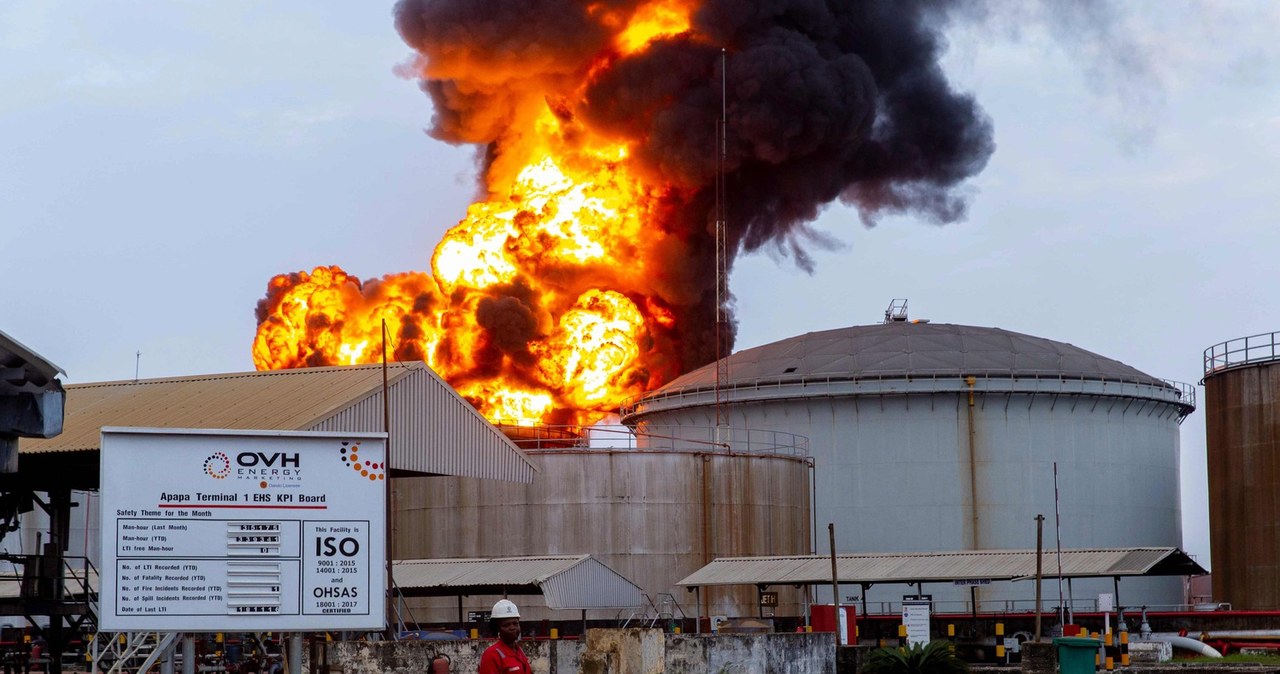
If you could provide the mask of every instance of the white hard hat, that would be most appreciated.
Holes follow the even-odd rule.
[[[490,618],[494,620],[499,620],[509,618],[519,618],[520,616],[516,606],[513,602],[503,599],[495,603],[491,612]]]

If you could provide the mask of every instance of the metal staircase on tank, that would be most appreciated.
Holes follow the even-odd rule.
[[[623,622],[621,627],[625,628],[630,626],[634,622],[640,626],[652,628],[661,623],[667,623],[677,619],[683,620],[687,617],[672,594],[662,593],[654,597],[643,593],[643,602],[641,606],[633,610]]]

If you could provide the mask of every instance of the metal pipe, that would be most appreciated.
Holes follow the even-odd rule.
[[[701,634],[701,620],[702,614],[701,593],[701,589],[698,585],[694,587],[695,595],[695,604],[697,608],[695,610],[696,614],[695,631],[696,634]],[[585,629],[584,631],[584,639],[585,637]]]
[[[1043,514],[1037,514],[1035,518],[1037,526],[1036,561],[1035,615],[1035,642],[1039,644],[1042,640],[1042,583],[1043,577],[1042,568],[1043,546],[1043,526],[1044,518]]]
[[[1214,648],[1196,639],[1190,638],[1175,634],[1165,634],[1155,633],[1148,636],[1141,637],[1138,641],[1162,641],[1167,642],[1175,647],[1195,652],[1206,657],[1215,658],[1221,658],[1222,654]]]
[[[302,633],[289,633],[288,640],[288,656],[289,660],[288,667],[289,674],[301,674],[302,670],[302,646],[303,642]]]
[[[391,440],[389,430],[390,418],[387,352],[387,321],[383,317],[381,324],[382,348],[382,387],[383,409],[383,431],[386,435],[385,442],[384,466],[386,478],[384,489],[385,508],[384,539],[386,597],[387,601],[384,614],[388,639],[394,641],[397,637],[395,614],[393,562],[394,558],[393,546],[394,542],[393,524],[394,520],[392,490]]]
[[[833,621],[837,635],[836,640],[837,647],[841,644],[843,635],[840,634],[840,602],[837,565],[835,547],[835,540],[834,523],[828,523],[829,536],[830,556],[832,579],[833,601]]]
[[[1262,630],[1230,630],[1208,631],[1201,633],[1201,639],[1242,639],[1265,638],[1280,638],[1280,630],[1274,629],[1266,629]]]
[[[195,637],[191,634],[184,634],[182,642],[182,652],[183,656],[182,669],[182,674],[195,674],[197,668],[196,659]]]
[[[175,665],[177,644],[170,644],[161,658],[160,665],[160,674],[175,674]]]
[[[711,532],[711,517],[710,478],[709,474],[711,457],[703,453],[702,458],[702,549],[703,565],[711,564],[711,546],[710,542]],[[701,608],[701,612],[705,615],[710,616],[710,588],[700,599],[706,602]]]
[[[1053,461],[1054,494],[1055,516],[1055,529],[1057,552],[1057,560],[1059,600],[1059,625],[1065,625],[1065,603],[1063,595],[1061,532],[1060,502],[1058,483],[1058,468],[1057,461]]]
[[[968,441],[969,485],[971,502],[970,523],[970,534],[969,549],[980,549],[979,521],[977,483],[976,448],[976,432],[974,414],[976,377],[970,376],[964,380],[968,387],[967,421]]]

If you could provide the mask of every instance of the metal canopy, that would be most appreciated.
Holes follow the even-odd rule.
[[[568,609],[612,609],[637,607],[643,603],[642,589],[609,567],[588,555],[558,556],[400,560],[394,562],[393,572],[397,587],[406,597],[427,597],[473,595],[543,595],[548,608],[557,610]]]
[[[15,379],[9,374],[21,372],[22,378],[20,388],[30,383],[37,390],[44,388],[59,374],[65,375],[64,370],[33,351],[2,331],[0,331],[0,370],[7,375],[0,379],[5,381]]]
[[[20,446],[20,470],[26,483],[66,486],[77,489],[97,489],[100,433],[103,426],[372,432],[383,431],[382,368],[376,365],[200,375],[159,379],[68,385],[64,433],[53,439],[23,441]],[[391,418],[392,476],[447,475],[530,483],[537,468],[513,443],[422,362],[391,363],[388,379]]]
[[[928,583],[964,580],[1035,580],[1036,555],[1034,550],[971,550],[949,552],[836,554],[838,582],[847,584]],[[717,559],[676,584],[683,587],[730,585],[806,585],[832,582],[831,560],[828,554],[784,557],[750,557]],[[1061,578],[1200,575],[1208,572],[1178,548],[1063,549]],[[1042,577],[1059,578],[1057,554],[1046,550],[1042,555]]]

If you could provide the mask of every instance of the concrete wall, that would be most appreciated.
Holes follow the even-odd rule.
[[[835,674],[834,634],[789,634],[667,635],[659,630],[629,629],[625,630],[590,630],[586,641],[525,641],[521,643],[535,674],[765,674]],[[423,674],[428,671],[432,656],[438,653],[448,655],[451,661],[451,672],[464,674],[476,671],[481,654],[491,641],[337,642],[326,644],[330,674]]]
[[[451,662],[450,671],[456,673],[476,672],[482,652],[493,642],[489,640],[470,641],[337,642],[326,644],[329,674],[424,674],[430,671],[430,662],[437,653],[448,656]],[[536,674],[566,674],[578,672],[583,646],[581,641],[525,641],[520,644]]]
[[[667,635],[666,670],[669,674],[696,674],[713,673],[736,674],[760,673],[783,674],[831,674],[835,672],[834,634],[734,634],[710,636],[694,635]]]

